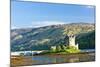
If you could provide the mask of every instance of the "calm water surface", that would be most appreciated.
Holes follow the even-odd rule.
[[[32,62],[33,65],[42,64],[49,64],[62,63],[69,63],[78,62],[82,62],[95,61],[95,53],[90,53],[88,54],[78,54],[64,55],[44,55],[34,56],[32,57],[33,63]]]

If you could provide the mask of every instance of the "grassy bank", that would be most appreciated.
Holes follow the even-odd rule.
[[[11,56],[11,67],[22,66],[28,65],[32,65],[32,58],[31,60],[32,57],[19,56]]]

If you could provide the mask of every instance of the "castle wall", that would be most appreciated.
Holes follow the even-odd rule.
[[[69,39],[69,46],[75,46],[75,36],[70,36]]]

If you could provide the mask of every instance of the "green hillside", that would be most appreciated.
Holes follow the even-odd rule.
[[[75,28],[76,32],[75,30],[75,34],[77,31],[76,42],[80,43],[79,44],[79,48],[82,49],[91,49],[95,48],[95,33],[94,24],[84,23],[74,23],[70,24],[56,25],[42,27],[36,28],[29,28],[19,29],[15,29],[11,30],[11,51],[15,51],[30,50],[46,50],[50,49],[51,46],[58,45],[67,45],[68,39],[67,35],[64,35],[65,31],[63,30],[67,29],[67,31],[73,29],[71,28]]]

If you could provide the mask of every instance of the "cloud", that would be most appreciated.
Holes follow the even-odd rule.
[[[53,21],[38,21],[36,22],[32,22],[32,27],[36,27],[34,28],[39,27],[40,27],[52,25],[65,24],[65,22]]]
[[[86,8],[94,8],[94,6],[86,6]]]
[[[33,26],[32,25],[28,26],[29,25],[25,26],[17,26],[19,27],[15,26],[11,26],[11,29],[22,29],[29,28],[33,28]]]
[[[19,27],[16,26],[11,26],[11,29],[15,29]]]

